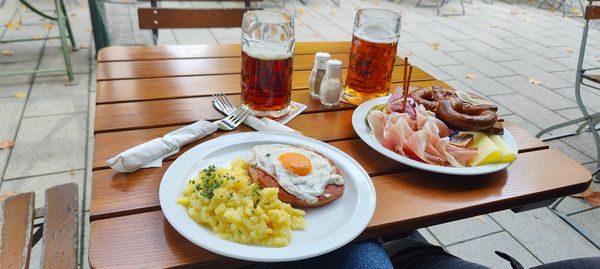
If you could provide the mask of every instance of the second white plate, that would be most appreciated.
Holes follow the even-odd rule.
[[[478,175],[492,173],[506,168],[513,163],[489,164],[480,166],[459,168],[455,167],[449,167],[433,165],[411,159],[386,148],[377,141],[370,131],[366,118],[371,108],[378,105],[387,103],[389,96],[385,96],[366,101],[357,107],[352,116],[352,122],[354,129],[361,139],[372,148],[382,154],[394,160],[414,168],[437,173],[457,175]],[[504,129],[503,139],[510,149],[517,153],[517,145],[515,140],[508,130]]]

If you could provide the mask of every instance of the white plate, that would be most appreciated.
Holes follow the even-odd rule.
[[[355,238],[366,228],[374,213],[376,201],[375,189],[368,174],[356,161],[339,149],[317,140],[297,135],[263,132],[249,132],[223,136],[198,145],[188,151],[175,160],[163,176],[159,191],[160,204],[164,214],[171,225],[188,240],[201,247],[221,255],[238,259],[262,262],[275,262],[299,260],[324,254],[343,246]],[[230,162],[237,157],[248,159],[252,146],[273,143],[308,146],[334,161],[340,169],[345,182],[345,190],[342,196],[325,206],[313,209],[306,209],[306,225],[304,230],[292,232],[292,238],[288,247],[274,248],[255,245],[246,245],[226,240],[219,237],[209,229],[196,223],[189,217],[185,208],[176,203],[176,199],[182,196],[187,181],[196,175],[198,171],[212,164],[223,167],[229,167]]]
[[[367,115],[371,108],[377,105],[387,103],[388,95],[370,100],[359,105],[353,113],[352,118],[352,122],[354,129],[361,139],[372,148],[382,154],[392,159],[414,168],[428,171],[438,173],[456,175],[478,175],[492,173],[506,168],[513,163],[488,164],[480,166],[459,168],[455,167],[448,167],[433,165],[414,160],[401,155],[382,146],[371,133],[366,119]],[[504,129],[503,139],[510,149],[517,153],[517,145],[514,139],[508,130]]]

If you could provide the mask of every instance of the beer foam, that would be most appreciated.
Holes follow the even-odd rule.
[[[398,34],[391,30],[389,26],[384,25],[381,23],[371,23],[373,24],[362,25],[358,30],[354,32],[354,35],[359,38],[373,43],[394,43],[398,41],[399,34]]]
[[[286,47],[281,45],[255,45],[251,47],[244,46],[241,50],[249,56],[255,59],[264,60],[278,60],[287,59],[292,57],[292,53],[288,51]]]

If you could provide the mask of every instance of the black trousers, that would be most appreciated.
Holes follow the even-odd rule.
[[[393,242],[393,252],[390,257],[395,268],[428,269],[434,268],[439,269],[483,269],[488,267],[478,264],[466,261],[448,253],[442,248],[428,243],[419,233],[415,231],[407,238],[398,240]],[[600,257],[588,257],[584,258],[571,259],[545,264],[534,267],[532,269],[600,269]],[[497,251],[496,254],[505,259],[515,269],[520,269],[524,268],[518,261],[507,254]]]

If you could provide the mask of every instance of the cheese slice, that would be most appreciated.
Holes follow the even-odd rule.
[[[501,136],[497,135],[489,135],[489,137],[496,145],[500,150],[502,154],[502,156],[499,162],[506,163],[508,163],[513,161],[517,158],[517,154],[511,149],[508,146],[504,141]]]
[[[499,162],[502,158],[503,154],[499,147],[485,134],[481,132],[465,132],[473,135],[473,141],[469,145],[470,148],[477,148],[477,156],[467,164],[470,166],[477,166]]]

